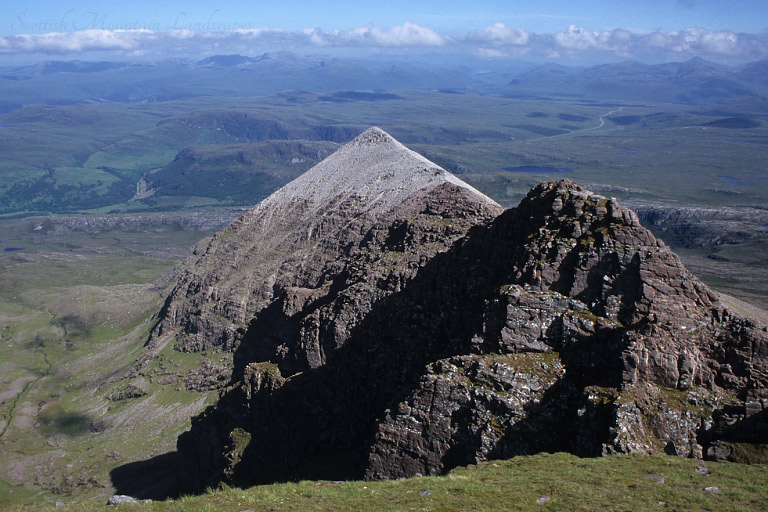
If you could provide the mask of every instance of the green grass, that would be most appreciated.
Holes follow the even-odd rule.
[[[363,510],[419,511],[426,510],[455,511],[462,510],[485,511],[517,510],[522,511],[593,511],[598,510],[619,511],[670,510],[760,511],[768,508],[768,493],[764,485],[768,476],[768,469],[760,466],[746,466],[730,463],[712,463],[666,456],[614,456],[584,460],[562,452],[490,462],[458,469],[443,477],[424,477],[382,482],[347,482],[307,481],[259,486],[246,489],[225,488],[202,495],[120,508],[157,511],[318,511]],[[110,509],[104,504],[107,496],[89,501],[68,503],[68,510],[96,511]],[[706,476],[695,472],[698,466],[706,466],[711,472]],[[56,507],[48,505],[34,508],[47,511]],[[704,491],[709,487],[718,487],[720,492]],[[662,484],[647,477],[663,478]],[[12,507],[8,510],[27,510],[23,507]]]
[[[89,230],[63,229],[72,218],[54,220],[35,218],[0,223],[0,239],[25,250],[0,254],[0,416],[0,504],[27,503],[70,494],[86,498],[110,485],[109,470],[133,460],[148,458],[173,448],[177,436],[189,425],[189,419],[213,398],[213,394],[190,392],[173,385],[151,384],[150,395],[113,404],[106,397],[111,389],[125,383],[123,379],[141,353],[152,324],[151,316],[160,309],[166,291],[155,284],[197,240],[209,233],[152,225],[152,215],[145,215],[147,225],[138,224],[131,230],[103,228]],[[169,355],[147,367],[149,372],[162,363],[178,366],[184,373],[199,363],[186,354],[179,354],[180,364],[172,360],[178,354],[169,350]],[[152,422],[144,421],[149,417],[160,419]]]

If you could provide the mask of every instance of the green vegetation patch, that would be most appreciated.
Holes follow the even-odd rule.
[[[25,219],[0,223],[0,238],[25,251],[4,254],[0,259],[0,482],[0,507],[16,503],[39,503],[47,499],[89,498],[108,491],[111,468],[173,449],[176,437],[189,426],[189,418],[214,399],[214,393],[186,392],[180,379],[199,364],[199,357],[193,360],[180,353],[156,358],[144,370],[147,375],[129,375],[147,339],[152,315],[160,309],[164,293],[156,282],[203,233],[158,225],[151,216],[104,219],[84,230],[77,217]],[[122,392],[147,395],[111,402],[109,394]]]
[[[458,469],[443,477],[424,477],[382,482],[348,482],[304,481],[253,487],[248,489],[226,488],[203,495],[124,508],[151,511],[318,511],[363,510],[419,511],[430,510],[516,511],[677,510],[759,511],[768,508],[768,492],[763,485],[768,478],[768,468],[727,463],[713,463],[667,456],[613,456],[586,460],[562,452],[490,462]],[[70,506],[83,511],[108,510],[102,501],[79,502]],[[710,473],[704,476],[696,470],[705,465]],[[54,510],[53,504],[35,510]],[[20,506],[10,510],[26,510]]]

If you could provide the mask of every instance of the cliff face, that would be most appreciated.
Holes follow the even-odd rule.
[[[463,235],[470,226],[489,220],[502,210],[495,202],[409,149],[378,128],[371,128],[300,177],[277,191],[193,253],[177,273],[177,284],[169,297],[151,341],[153,345],[174,336],[178,350],[193,352],[215,347],[233,351],[244,337],[265,340],[248,344],[266,360],[277,358],[293,370],[322,366],[327,351],[342,345],[355,318],[364,315],[369,304],[401,286],[419,265]],[[300,325],[283,320],[308,307],[315,312]],[[334,299],[346,287],[358,288],[351,303]],[[340,323],[329,319],[329,310],[335,309],[331,316],[344,318]],[[306,346],[297,353],[294,344]],[[406,252],[405,246],[418,248]]]
[[[603,197],[586,192],[570,182],[540,184],[517,208],[504,213],[484,232],[489,241],[470,250],[491,269],[493,285],[485,289],[481,327],[467,340],[470,354],[441,359],[426,366],[418,383],[402,402],[385,410],[377,424],[364,472],[369,479],[440,473],[456,465],[558,448],[586,456],[615,453],[669,453],[694,457],[729,457],[740,441],[768,442],[766,416],[768,373],[768,337],[765,329],[735,315],[713,292],[694,278],[668,248],[640,226],[634,213]]]
[[[515,208],[503,212],[490,200],[404,148],[377,129],[343,147],[343,167],[321,164],[265,201],[215,239],[184,274],[168,303],[157,336],[176,331],[180,349],[194,350],[218,343],[235,349],[234,377],[217,404],[193,420],[192,430],[179,437],[182,488],[193,490],[223,482],[243,485],[289,478],[388,478],[439,473],[480,460],[558,449],[585,455],[668,452],[684,456],[728,458],[748,443],[767,442],[768,332],[733,311],[685,269],[676,255],[640,225],[634,213],[568,182],[540,184]]]

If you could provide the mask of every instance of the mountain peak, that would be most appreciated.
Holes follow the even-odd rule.
[[[451,183],[468,191],[482,203],[498,207],[496,202],[424,157],[406,147],[380,128],[372,126],[311,169],[264,200],[255,210],[259,211],[280,202],[306,202],[310,209],[323,207],[333,201],[342,201],[351,197],[357,198],[361,204],[360,213],[366,212],[377,213],[388,211],[416,191],[443,183]]]
[[[398,144],[400,143],[385,131],[377,126],[370,127],[351,141],[350,144],[354,146],[370,146],[382,144],[391,144],[393,143]]]
[[[194,351],[218,345],[230,348],[236,346],[252,319],[287,289],[316,290],[358,253],[372,254],[374,259],[382,256],[372,247],[378,245],[402,248],[425,238],[438,241],[420,252],[397,253],[398,265],[381,264],[383,283],[397,268],[407,273],[418,267],[426,251],[444,250],[470,226],[469,218],[480,224],[498,215],[503,210],[497,203],[422,156],[407,148],[380,128],[371,127],[296,179],[279,189],[213,238],[207,246],[198,248],[187,266],[180,269],[180,282],[172,293],[154,337],[153,346],[169,338],[163,335],[174,333],[180,349]],[[445,225],[447,218],[461,219]],[[406,279],[398,273],[392,280]],[[355,269],[360,265],[348,262]]]

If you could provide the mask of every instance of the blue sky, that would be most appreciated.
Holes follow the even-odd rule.
[[[471,2],[465,1],[341,0],[333,2],[270,0],[217,2],[184,0],[120,2],[73,0],[63,2],[5,0],[0,27],[0,58],[21,55],[121,55],[129,57],[278,50],[311,51],[345,48],[363,49],[447,49],[485,56],[554,59],[578,55],[602,55],[607,59],[640,58],[662,60],[699,56],[722,60],[754,60],[768,57],[766,42],[768,31],[768,0],[676,0],[590,1],[536,0]]]
[[[290,31],[307,28],[336,29],[350,29],[369,24],[385,27],[401,24],[408,21],[457,35],[498,22],[536,32],[556,32],[573,24],[592,30],[624,29],[667,32],[691,27],[739,32],[756,33],[768,31],[768,2],[762,0],[677,0],[591,1],[558,0],[473,2],[452,0],[435,0],[419,1],[385,0],[381,1],[341,0],[330,2],[277,0],[214,2],[189,0],[116,2],[72,0],[63,2],[5,0],[0,35],[7,35],[46,31],[47,27],[59,27],[69,31],[88,28],[115,28],[131,26],[154,28],[181,28],[189,26],[249,24],[253,28],[277,28]]]

